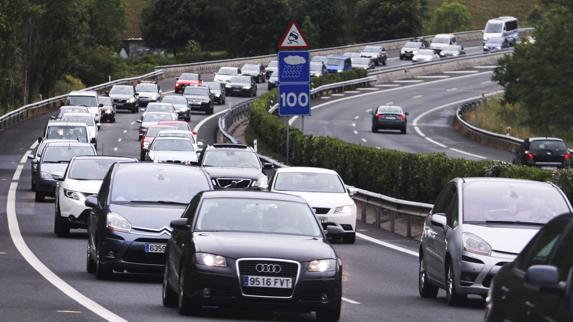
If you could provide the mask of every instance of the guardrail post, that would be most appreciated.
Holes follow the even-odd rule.
[[[407,220],[407,230],[406,234],[408,238],[412,237],[411,229],[412,223],[412,216],[410,215],[408,215]]]
[[[377,207],[376,206],[375,220],[375,224],[377,228],[380,228],[381,220],[381,213],[384,211],[381,208]]]
[[[367,214],[368,202],[368,198],[367,196],[364,203],[363,201],[363,206],[361,210],[361,219],[363,223],[366,223],[368,221],[366,220]]]

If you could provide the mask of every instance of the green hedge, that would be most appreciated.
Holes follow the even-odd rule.
[[[510,165],[497,161],[476,161],[448,158],[444,153],[426,154],[405,152],[375,148],[346,142],[330,137],[305,135],[295,128],[291,128],[289,159],[292,165],[322,167],[335,170],[342,176],[347,184],[371,191],[402,199],[432,203],[445,183],[456,177],[473,177],[480,176],[520,178],[542,181],[551,181],[560,186],[570,199],[573,200],[573,170],[559,170],[553,171],[536,168]],[[267,112],[270,99],[276,102],[276,90],[262,96],[252,104],[249,118],[250,126],[260,139],[280,153],[285,151],[286,124],[277,117]]]
[[[311,83],[311,87],[314,88],[327,84],[345,81],[355,79],[364,78],[368,76],[368,71],[364,69],[354,69],[349,71],[337,73],[329,73],[317,78],[312,78]]]

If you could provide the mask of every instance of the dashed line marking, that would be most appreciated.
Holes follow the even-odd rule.
[[[458,70],[454,71],[448,71],[442,72],[445,74],[470,74],[477,73],[480,71],[478,70]]]
[[[355,130],[353,131],[356,136],[358,133],[358,132],[359,131]]]
[[[5,255],[8,253],[1,251],[0,250],[0,255]]]
[[[332,97],[330,96],[321,96],[320,98],[324,100],[329,99]]]
[[[357,115],[353,118],[356,120],[360,119],[359,118],[359,115]]]
[[[419,83],[424,82],[424,80],[416,79],[412,79],[414,80],[397,80],[392,82],[397,83],[404,83],[404,84]]]
[[[360,302],[349,299],[345,297],[340,298],[343,299],[341,300],[350,304],[359,305],[360,303]]]
[[[118,151],[118,147],[114,147],[113,149],[114,151]]]
[[[331,95],[331,96],[338,97],[346,96],[345,95],[345,93],[334,93],[332,94]]]
[[[118,140],[118,142],[122,142],[122,138],[118,138],[117,142]]]
[[[493,69],[499,67],[495,65],[481,65],[479,66],[474,66],[474,68],[479,69]]]
[[[367,140],[365,138],[361,138],[361,141],[365,143],[367,143]]]
[[[351,125],[352,127],[356,127],[356,123],[352,123]]]
[[[70,314],[79,314],[83,313],[81,311],[69,310],[58,310],[55,312],[59,313]]]
[[[368,113],[371,113],[372,111],[371,107],[370,109],[368,109],[364,112]]]
[[[378,87],[398,87],[402,85],[399,84],[381,84],[377,85],[374,86]]]
[[[442,79],[449,78],[452,76],[444,75],[424,75],[420,76],[416,76],[416,78],[423,79]]]
[[[411,98],[416,99],[423,97],[423,95],[416,95]]]
[[[127,132],[127,130],[123,130],[123,133],[126,134]]]
[[[413,256],[418,257],[418,253],[414,251],[395,245],[388,243],[358,232],[356,232],[356,236],[360,238],[379,245],[385,247]]]
[[[357,88],[357,90],[362,91],[375,91],[379,89],[371,87],[367,87],[365,88]]]
[[[137,122],[135,121],[133,121],[129,124],[133,125]]]
[[[494,83],[490,80],[486,81],[481,82],[482,85],[484,85],[492,83]]]
[[[359,91],[345,91],[345,93],[350,94],[357,94],[361,92]]]
[[[455,91],[458,89],[454,87],[455,88],[450,88],[446,90],[448,92]]]

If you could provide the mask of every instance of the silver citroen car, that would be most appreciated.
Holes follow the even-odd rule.
[[[448,306],[461,304],[468,294],[486,296],[493,277],[503,265],[512,261],[544,224],[554,217],[572,210],[571,205],[562,191],[552,183],[502,178],[456,178],[449,182],[442,190],[424,224],[419,252],[419,293],[422,298],[435,298],[440,288],[445,289]]]

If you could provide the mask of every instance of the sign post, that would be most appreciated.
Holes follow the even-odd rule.
[[[279,116],[309,116],[311,110],[310,81],[310,56],[308,50],[309,44],[296,22],[292,21],[279,42],[278,49],[278,68]],[[287,165],[289,161],[289,152],[290,130],[287,126],[286,151],[286,161]]]

